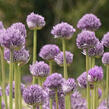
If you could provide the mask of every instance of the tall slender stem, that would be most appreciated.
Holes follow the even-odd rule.
[[[15,109],[19,109],[19,88],[18,90],[19,86],[18,88],[19,82],[19,78],[18,65],[16,64],[14,64],[15,72],[14,71],[15,77]]]
[[[56,98],[56,109],[59,109],[58,102],[58,91],[56,89],[56,96],[55,94]]]
[[[52,99],[50,97],[49,101],[50,99],[50,109],[52,109]]]
[[[36,106],[34,104],[32,109],[36,109]]]
[[[0,109],[2,109],[2,97],[0,95]]]
[[[2,86],[3,96],[5,103],[5,108],[8,109],[7,98],[6,94],[5,93],[5,88],[6,80],[5,73],[5,69],[4,56],[3,54],[4,52],[3,48],[0,47],[1,60],[1,64],[2,74]]]
[[[67,69],[66,57],[65,50],[66,52],[66,48],[65,39],[62,39],[63,51],[64,63],[64,78],[67,79],[68,78]]]
[[[93,109],[96,109],[97,108],[97,104],[95,103],[97,103],[96,100],[97,94],[96,96],[97,92],[96,82],[94,83],[94,87],[93,100]]]
[[[90,85],[88,81],[88,76],[89,64],[89,58],[87,52],[86,53],[86,66],[87,78],[87,97],[88,109],[90,109],[91,105],[90,107]]]
[[[52,73],[52,61],[49,61],[50,71],[50,76]]]
[[[9,90],[10,94],[9,92],[9,109],[13,109],[13,101],[12,94],[12,90],[13,86],[12,88],[13,84],[13,50],[10,50],[10,58],[9,71],[9,88],[10,86]]]
[[[37,59],[37,30],[35,28],[34,33],[33,46],[33,62],[34,64]],[[37,83],[36,82],[36,79],[33,75],[33,84]]]
[[[92,62],[91,60],[92,64],[91,67],[94,67],[95,65],[95,58],[93,57],[91,58]]]

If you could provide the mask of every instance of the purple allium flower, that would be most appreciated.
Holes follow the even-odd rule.
[[[89,48],[88,51],[88,55],[92,57],[92,56],[99,57],[103,55],[104,51],[104,47],[102,43],[98,42],[95,46],[94,48]]]
[[[55,38],[63,38],[70,39],[76,30],[73,28],[73,26],[65,22],[61,22],[63,23],[60,23],[54,26],[52,30],[51,29],[51,34],[54,35]]]
[[[102,89],[100,88],[98,88],[98,98],[101,98],[102,94]]]
[[[3,33],[7,30],[4,29],[0,29],[0,46],[2,46],[2,41]]]
[[[61,66],[63,66],[64,60],[63,52],[61,52],[54,58],[56,59],[54,59],[57,64]],[[73,59],[73,54],[71,52],[67,51],[65,52],[66,56],[66,61],[67,65],[70,65],[72,63]]]
[[[0,98],[2,95],[2,88],[0,86]]]
[[[47,64],[43,61],[38,61],[40,62],[36,61],[36,63],[32,65],[30,65],[30,71],[33,76],[40,77],[47,77],[49,74],[50,69],[48,64]]]
[[[67,81],[66,79],[62,85],[62,89],[65,94],[73,92],[77,87],[77,85],[74,79],[73,78],[69,78]]]
[[[109,52],[105,52],[103,55],[102,59],[102,63],[108,65],[109,65]]]
[[[63,79],[62,75],[58,73],[53,73],[52,75],[48,76],[43,85],[46,87],[50,88],[51,89],[58,89],[62,87]]]
[[[78,83],[78,85],[82,88],[86,88],[87,86],[87,72],[83,72],[77,79]]]
[[[11,27],[15,29],[19,30],[20,33],[21,31],[21,35],[25,37],[27,36],[26,33],[26,29],[24,24],[20,22],[18,22],[11,25]]]
[[[12,95],[14,99],[15,97],[15,81],[13,81],[13,87],[12,91],[13,95]],[[21,93],[22,95],[25,88],[25,86],[22,82],[20,86],[21,90]],[[9,83],[6,88],[6,95],[9,96],[9,92],[10,88]]]
[[[18,49],[25,45],[25,38],[24,37],[19,30],[9,27],[6,31],[1,34],[2,36],[2,45],[7,48],[10,49]]]
[[[91,68],[88,72],[88,81],[92,82],[101,81],[103,78],[103,71],[102,67],[94,66],[96,67]]]
[[[103,100],[100,104],[98,108],[99,109],[109,109],[109,102],[108,104],[108,108],[107,106],[107,102],[106,104],[107,100]]]
[[[95,30],[99,29],[99,28],[101,25],[100,19],[98,18],[93,14],[85,14],[79,21],[77,25],[77,29],[78,28],[82,30],[84,29],[91,30]]]
[[[28,15],[26,20],[28,27],[32,30],[36,29],[40,29],[45,26],[45,22],[44,17],[43,17],[40,15],[36,14],[32,12],[32,13]]]
[[[46,101],[47,93],[38,85],[30,85],[32,86],[28,86],[28,87],[24,89],[23,94],[23,98],[26,103],[30,105],[37,105],[37,106],[44,103],[45,99]]]
[[[48,45],[44,45],[41,49],[39,55],[40,57],[46,60],[53,60],[56,55],[60,52],[60,50],[58,46],[54,44],[46,44]]]
[[[104,33],[104,37],[102,38],[102,42],[105,47],[109,48],[109,33],[108,31],[105,35]]]
[[[71,95],[71,109],[87,109],[87,104],[85,99],[81,97],[80,93],[76,91]]]
[[[78,34],[76,41],[77,47],[80,49],[85,49],[92,48],[97,44],[99,40],[96,38],[95,33],[91,31],[83,30],[82,32]]]
[[[4,29],[4,26],[1,20],[0,22],[0,29]]]
[[[26,64],[28,62],[29,58],[29,51],[24,48],[21,49],[16,51],[14,49],[13,56],[13,62],[16,62],[20,64]],[[10,50],[9,49],[5,49],[4,52],[4,57],[9,63],[10,61]]]

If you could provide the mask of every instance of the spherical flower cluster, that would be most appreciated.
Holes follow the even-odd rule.
[[[19,30],[20,33],[21,31],[21,35],[25,37],[28,36],[26,34],[26,30],[25,25],[20,22],[16,23],[15,23],[10,26],[13,28]]]
[[[101,25],[100,19],[98,18],[93,14],[85,14],[79,21],[77,25],[78,28],[82,30],[84,29],[91,30],[95,30],[99,29],[99,28]]]
[[[109,102],[107,107],[107,100],[103,100],[100,104],[98,108],[99,109],[108,109],[109,107]]]
[[[102,59],[102,63],[108,65],[109,65],[109,52],[105,52],[103,55]]]
[[[48,76],[43,85],[46,87],[50,88],[51,89],[58,89],[62,87],[63,79],[62,75],[58,73],[53,73],[52,75]]]
[[[28,86],[28,87],[24,89],[23,94],[23,98],[26,103],[30,105],[37,105],[37,106],[44,103],[45,99],[46,101],[47,93],[38,85],[30,85],[32,86]]]
[[[10,49],[18,49],[22,47],[23,45],[24,47],[25,41],[24,35],[23,37],[21,33],[19,30],[9,27],[8,29],[1,34],[2,36],[2,45],[7,48]]]
[[[24,48],[23,48],[19,50],[18,51],[14,50],[13,55],[13,62],[16,62],[20,64],[26,64],[28,62],[29,58],[29,51]],[[9,63],[10,61],[10,50],[9,49],[5,49],[4,52],[4,57]]]
[[[76,41],[77,47],[80,49],[85,49],[92,48],[98,43],[98,39],[96,38],[95,33],[91,31],[83,30],[82,32],[78,34]]]
[[[32,13],[28,15],[26,21],[29,28],[33,30],[36,29],[40,29],[45,26],[45,22],[44,17],[41,16],[32,12]]]
[[[63,66],[64,60],[63,52],[61,52],[54,58],[56,59],[54,59],[57,64],[61,66]],[[73,54],[71,52],[67,51],[65,53],[66,57],[66,61],[67,65],[70,65],[72,63],[73,59]]]
[[[80,93],[76,91],[71,95],[71,109],[87,109],[87,104],[85,99],[81,97]]]
[[[60,50],[58,46],[54,44],[46,44],[48,45],[44,45],[41,49],[39,55],[40,57],[46,60],[53,60],[56,55],[60,52]]]
[[[95,46],[96,47],[88,49],[88,55],[92,57],[92,56],[99,57],[103,55],[104,51],[104,47],[102,43],[98,42]]]
[[[4,29],[0,29],[0,46],[2,46],[2,41],[3,33],[7,30]]]
[[[108,31],[105,35],[104,33],[104,37],[102,38],[102,42],[105,47],[109,48],[109,33]]]
[[[30,65],[30,71],[33,76],[40,77],[47,77],[49,74],[50,69],[48,64],[44,63],[44,61],[41,61],[37,62],[36,60],[36,63],[32,65]]]
[[[13,86],[12,93],[12,97],[15,98],[15,81],[13,81]],[[9,83],[6,88],[6,95],[9,96],[10,91],[9,93],[10,89]],[[20,87],[21,89],[21,93],[22,95],[25,88],[25,85],[21,83]]]
[[[67,81],[66,79],[62,85],[62,89],[65,94],[73,92],[76,88],[77,86],[75,80],[73,78],[69,78]]]
[[[88,72],[88,81],[93,82],[101,81],[103,78],[103,71],[102,67],[94,66],[96,67],[91,68]]]
[[[0,29],[4,29],[4,26],[1,20],[0,22]]]
[[[70,39],[76,30],[73,28],[73,26],[65,22],[61,22],[63,23],[60,23],[54,26],[52,30],[51,29],[51,34],[54,35],[55,38],[63,38]]]
[[[87,72],[83,72],[77,79],[78,83],[78,85],[82,88],[86,88],[87,86]]]

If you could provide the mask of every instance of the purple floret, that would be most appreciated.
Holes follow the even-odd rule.
[[[93,14],[86,14],[78,21],[77,28],[78,28],[82,30],[84,29],[89,30],[95,30],[99,29],[99,28],[101,25],[100,19],[98,18],[96,18],[98,17]]]
[[[13,86],[12,93],[12,97],[15,98],[15,81],[13,81]],[[25,86],[22,82],[20,86],[21,90],[21,95],[22,95],[25,88]],[[9,92],[10,88],[9,83],[6,88],[6,95],[9,96]]]
[[[28,15],[26,21],[29,28],[33,30],[34,29],[40,29],[45,26],[45,22],[44,17],[40,16],[42,15],[36,14],[32,12],[32,13]]]
[[[104,76],[102,67],[94,66],[96,67],[91,68],[88,72],[88,81],[93,82],[101,81],[103,79],[103,75]]]
[[[24,24],[20,22],[18,22],[11,25],[11,27],[15,29],[19,30],[20,33],[21,31],[21,35],[25,37],[27,36],[26,33],[26,29]]]
[[[33,76],[40,77],[47,77],[49,74],[50,69],[48,64],[47,64],[43,61],[39,61],[38,63],[38,60],[35,64],[31,65],[30,66],[30,71]]]
[[[7,48],[10,49],[19,49],[23,46],[25,45],[25,39],[23,35],[22,35],[20,31],[10,27],[0,35],[2,35],[2,45]]]
[[[105,52],[103,55],[102,59],[102,63],[108,65],[109,65],[109,52]]]
[[[46,60],[53,60],[56,55],[60,52],[60,50],[58,46],[54,44],[46,44],[48,45],[44,45],[41,49],[39,55],[40,57]]]
[[[54,35],[55,38],[63,38],[70,39],[76,30],[73,28],[73,26],[65,22],[61,22],[63,23],[60,23],[54,26],[52,30],[51,29],[51,34]]]
[[[26,103],[30,105],[37,105],[37,106],[41,104],[43,104],[47,97],[47,93],[38,85],[30,85],[32,86],[28,86],[28,87],[24,89],[23,94],[23,98]]]
[[[63,57],[63,52],[61,52],[54,58],[56,59],[54,59],[57,64],[61,66],[63,66],[64,62],[64,57],[63,59],[64,55]],[[66,61],[67,65],[70,65],[72,63],[73,59],[73,54],[71,52],[67,51],[65,52],[66,56]]]
[[[99,40],[96,38],[95,33],[95,32],[84,30],[82,32],[78,34],[76,41],[77,47],[80,49],[87,49],[92,48],[97,44]]]
[[[109,48],[109,33],[108,31],[105,35],[104,33],[104,37],[102,38],[102,42],[105,47]]]
[[[43,87],[47,87],[51,89],[58,89],[62,87],[63,79],[62,75],[58,73],[53,73],[52,75],[48,76],[43,85],[45,86]]]

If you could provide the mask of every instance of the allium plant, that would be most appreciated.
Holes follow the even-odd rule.
[[[42,47],[39,53],[40,57],[48,63],[46,63],[43,61],[38,61],[37,56],[37,31],[42,29],[45,25],[45,18],[40,15],[33,12],[28,15],[26,20],[28,28],[34,31],[33,44],[33,60],[29,68],[31,76],[33,79],[32,83],[27,79],[29,86],[22,83],[21,80],[21,76],[22,72],[21,68],[26,64],[27,64],[30,58],[29,50],[24,49],[26,48],[25,44],[27,35],[26,28],[24,24],[20,22],[15,23],[6,29],[0,20],[0,43],[1,75],[2,79],[1,83],[0,92],[0,109],[58,109],[108,109],[109,99],[108,101],[109,91],[109,52],[105,52],[104,46],[105,47],[109,48],[109,33],[105,34],[101,41],[97,38],[95,34],[95,30],[98,30],[101,25],[101,21],[96,15],[92,14],[86,14],[78,21],[77,28],[83,31],[77,34],[76,43],[77,47],[82,50],[86,57],[86,68],[82,74],[75,79],[68,76],[67,66],[71,64],[74,58],[72,52],[73,51],[67,51],[65,42],[70,40],[76,31],[74,27],[66,22],[62,22],[54,26],[50,33],[55,37],[53,38],[59,38],[62,42],[62,47],[63,51],[61,51],[58,45],[52,44],[47,44]],[[99,88],[102,88],[101,84],[100,84],[103,80],[104,73],[103,68],[96,65],[96,58],[100,59],[102,55],[102,62],[106,67],[106,85],[105,83],[106,89],[106,99],[100,104],[101,99],[104,95],[104,91]],[[52,68],[55,68],[52,63],[54,61],[64,68],[62,73],[53,73]],[[5,59],[9,65],[9,84],[6,80],[5,63]],[[85,95],[87,92],[87,97],[81,94],[82,91],[85,91]]]

